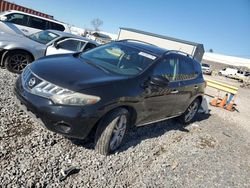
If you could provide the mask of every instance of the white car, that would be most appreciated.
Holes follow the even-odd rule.
[[[238,70],[235,76],[235,78],[239,80],[239,81],[243,81],[248,78],[250,78],[250,72],[246,71],[244,71]]]
[[[0,15],[0,31],[11,34],[20,34],[29,35],[38,32],[42,30],[50,29],[62,31],[71,33],[69,25],[55,20],[46,18],[23,12],[19,11],[12,10],[10,11],[2,12]]]
[[[211,66],[208,64],[202,63],[202,70],[203,74],[211,75],[212,73]]]
[[[5,67],[10,71],[16,73],[21,73],[22,71],[28,64],[37,59],[44,56],[56,54],[61,54],[79,52],[84,52],[90,49],[94,48],[99,45],[94,41],[88,39],[84,37],[77,36],[72,34],[54,30],[45,30],[28,36],[22,35],[16,35],[18,34],[13,35],[6,33],[0,33],[0,66]]]
[[[231,68],[225,68],[221,70],[220,70],[218,74],[220,75],[218,76],[224,76],[228,77],[236,75],[236,73],[239,71],[237,69]]]

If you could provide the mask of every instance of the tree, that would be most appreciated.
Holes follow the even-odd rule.
[[[209,49],[209,52],[212,53],[213,53],[213,49]]]
[[[99,30],[100,26],[104,25],[103,24],[103,21],[101,19],[97,18],[96,18],[91,21],[91,25],[92,25],[95,31],[99,31],[100,29]]]

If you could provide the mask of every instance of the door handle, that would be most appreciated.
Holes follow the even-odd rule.
[[[169,93],[174,94],[176,94],[180,91],[176,90],[173,90]]]

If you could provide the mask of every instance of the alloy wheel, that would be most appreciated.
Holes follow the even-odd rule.
[[[198,105],[199,106],[197,102],[193,102],[188,108],[187,110],[187,114],[185,116],[185,122],[188,122],[192,120],[196,113],[198,109]]]
[[[112,135],[109,146],[112,151],[116,150],[119,146],[122,141],[123,138],[126,130],[127,123],[127,119],[126,115],[122,115],[115,119],[116,121],[115,126],[113,130]]]
[[[11,56],[9,60],[8,65],[11,69],[18,72],[23,70],[28,64],[29,62],[28,58],[24,55],[20,54],[16,54],[16,55]]]

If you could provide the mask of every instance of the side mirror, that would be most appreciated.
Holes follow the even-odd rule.
[[[154,75],[156,76],[152,76],[149,82],[150,85],[161,87],[166,87],[168,85],[169,81],[167,78],[159,75]]]
[[[53,44],[53,45],[57,50],[59,48],[59,44],[55,41]]]
[[[5,16],[0,16],[0,21],[7,21],[7,17]]]

